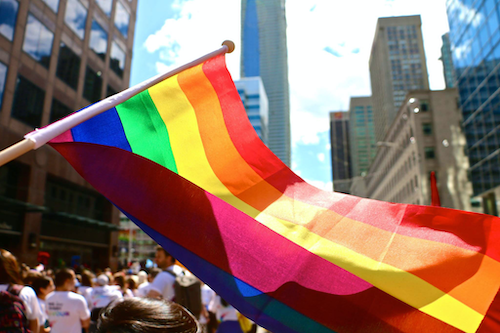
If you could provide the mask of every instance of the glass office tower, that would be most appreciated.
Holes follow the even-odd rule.
[[[496,199],[499,195],[500,175],[500,46],[500,27],[499,23],[500,11],[499,0],[479,0],[473,1],[447,0],[447,11],[450,28],[450,38],[453,62],[455,69],[461,109],[463,114],[463,127],[465,131],[470,162],[469,171],[475,195],[483,197],[483,207],[486,213],[497,215]]]
[[[268,97],[269,107],[268,147],[285,163],[290,167],[291,154],[290,133],[289,98],[288,71],[286,33],[285,0],[242,0],[241,27],[242,50],[241,63],[241,77],[261,77]]]

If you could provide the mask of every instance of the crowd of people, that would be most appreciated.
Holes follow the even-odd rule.
[[[181,333],[232,333],[255,332],[258,328],[206,285],[200,282],[201,310],[193,315],[188,309],[176,303],[176,296],[174,286],[178,276],[194,276],[177,264],[173,256],[158,246],[155,257],[156,267],[142,270],[125,269],[114,273],[109,268],[93,271],[86,269],[76,271],[70,268],[62,268],[55,271],[40,265],[33,269],[23,264],[19,265],[15,257],[8,250],[0,249],[0,310],[0,332],[10,332],[8,327],[25,326],[33,333],[69,333],[96,332],[100,333],[127,332],[158,332],[173,331]]]

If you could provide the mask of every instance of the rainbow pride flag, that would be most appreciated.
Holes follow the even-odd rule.
[[[233,82],[226,68],[224,55],[220,55],[161,82],[121,104],[71,129],[50,142],[74,167],[90,183],[189,269],[250,319],[274,332],[456,332],[499,331],[496,297],[500,284],[500,220],[496,217],[441,208],[381,202],[337,193],[325,192],[307,184],[280,161],[258,138],[250,124]]]

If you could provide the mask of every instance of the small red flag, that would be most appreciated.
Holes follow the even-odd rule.
[[[430,176],[431,192],[431,206],[435,206],[439,207],[441,206],[438,188],[437,185],[435,172],[433,171],[432,171]]]

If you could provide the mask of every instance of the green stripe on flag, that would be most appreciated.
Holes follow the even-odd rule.
[[[155,105],[150,96],[148,91],[144,91],[115,107],[122,122],[125,134],[134,154],[137,154],[153,161],[167,168],[178,174],[171,146],[167,129]]]

